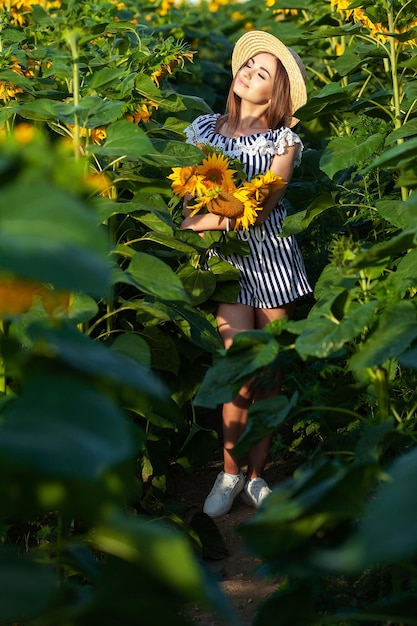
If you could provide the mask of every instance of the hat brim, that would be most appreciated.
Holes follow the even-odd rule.
[[[249,31],[242,36],[235,44],[232,55],[232,73],[234,77],[238,70],[251,58],[262,52],[266,52],[274,55],[280,60],[287,72],[290,84],[290,93],[292,105],[292,112],[293,117],[290,124],[290,127],[294,126],[299,120],[294,117],[294,113],[307,102],[306,77],[306,72],[303,64],[300,58],[296,52],[283,44],[280,40],[271,34],[264,31]]]

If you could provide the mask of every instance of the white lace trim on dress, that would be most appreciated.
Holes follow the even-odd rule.
[[[229,143],[227,150],[227,154],[234,158],[239,156],[242,152],[249,155],[254,155],[259,154],[263,156],[267,154],[274,155],[281,155],[285,153],[287,147],[291,147],[297,145],[298,148],[295,160],[295,165],[300,165],[303,145],[298,135],[289,128],[284,127],[275,131],[268,131],[264,134],[260,134],[252,143],[248,141],[248,136],[233,138],[229,138],[218,134],[212,129],[205,127],[202,132],[197,124],[198,118],[192,124],[185,129],[186,138],[188,143],[196,144],[199,143],[207,143],[209,139],[208,135],[211,134],[223,139],[225,144]],[[273,140],[266,137],[272,134]],[[233,148],[231,146],[235,144]]]

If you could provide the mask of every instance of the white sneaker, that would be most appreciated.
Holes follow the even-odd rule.
[[[245,483],[242,495],[242,500],[247,504],[254,507],[258,508],[268,496],[271,492],[271,490],[266,482],[261,478],[253,478]]]
[[[220,472],[216,479],[212,489],[206,499],[203,508],[203,512],[213,518],[218,517],[230,511],[235,498],[243,489],[245,480],[243,474],[234,475],[223,472]]]

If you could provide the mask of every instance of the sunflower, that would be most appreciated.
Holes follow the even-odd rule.
[[[251,194],[249,190],[240,187],[231,192],[222,192],[211,198],[205,205],[208,211],[217,215],[235,219],[235,231],[240,228],[247,229],[254,224],[257,217],[257,213],[261,208]]]
[[[251,181],[245,181],[242,186],[250,192],[258,203],[264,203],[269,196],[273,194],[273,193],[287,184],[279,175],[275,174],[272,170],[268,170],[265,174],[260,174],[251,179]]]
[[[233,195],[237,199],[242,203],[243,207],[242,213],[235,218],[235,225],[234,230],[243,229],[248,230],[250,226],[254,225],[257,217],[258,211],[262,209],[254,198],[244,187],[239,187]]]
[[[226,192],[232,191],[235,187],[233,179],[237,171],[229,168],[230,160],[224,155],[213,152],[206,158],[202,162],[197,168],[197,174],[201,177],[201,181],[206,190],[215,189],[220,189]]]
[[[188,194],[195,195],[199,181],[195,166],[187,166],[185,167],[176,167],[172,168],[172,173],[167,177],[172,180],[171,186],[174,194],[181,198]]]
[[[281,177],[275,174],[270,170],[265,174],[254,177],[250,182],[245,180],[237,186],[234,180],[234,176],[242,177],[242,171],[235,169],[237,166],[231,158],[211,147],[199,146],[208,155],[198,166],[176,167],[172,168],[172,173],[167,177],[172,181],[171,186],[174,194],[181,198],[188,194],[193,196],[193,202],[187,206],[191,211],[189,216],[193,216],[202,209],[214,214],[235,219],[235,230],[248,228],[255,223],[258,214],[269,195],[286,184]]]

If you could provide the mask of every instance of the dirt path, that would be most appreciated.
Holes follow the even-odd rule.
[[[240,524],[255,514],[255,510],[241,502],[239,497],[235,500],[232,510],[227,514],[214,520],[226,547],[227,553],[225,557],[218,560],[207,560],[208,565],[218,578],[220,585],[245,626],[251,626],[257,609],[267,596],[274,592],[279,587],[279,581],[262,578],[257,571],[261,562],[247,551],[237,531]],[[176,496],[190,507],[190,513],[202,510],[204,500],[221,468],[221,462],[214,462],[208,466],[191,474],[181,474],[175,485]],[[271,463],[267,466],[264,477],[272,488],[292,474],[294,464],[289,462]],[[224,626],[224,622],[219,617],[196,606],[192,608],[189,615],[194,622],[200,626]]]

